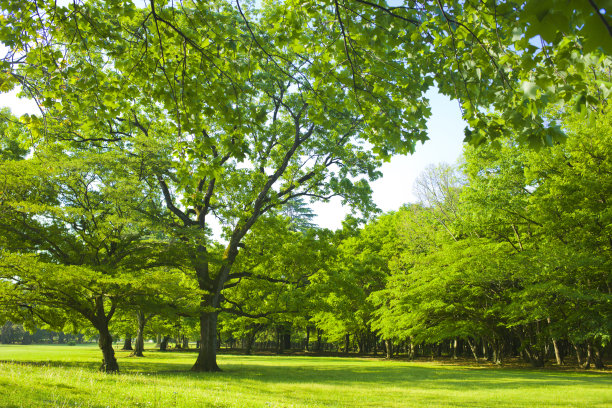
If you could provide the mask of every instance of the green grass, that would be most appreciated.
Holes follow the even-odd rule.
[[[446,365],[431,363],[413,363],[370,359],[292,356],[285,357],[220,355],[218,359],[223,373],[192,373],[188,371],[195,360],[195,353],[164,353],[148,351],[145,358],[128,357],[128,352],[117,352],[122,374],[107,375],[96,372],[102,356],[95,346],[21,346],[1,345],[0,350],[0,407],[267,407],[564,407],[612,407],[612,374],[599,372],[573,372]]]

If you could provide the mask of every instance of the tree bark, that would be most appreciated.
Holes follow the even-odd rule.
[[[159,347],[160,351],[167,351],[168,344],[170,337],[168,336],[163,336],[163,338],[161,342]]]
[[[197,360],[191,370],[196,371],[212,372],[221,371],[216,362],[217,338],[217,320],[218,312],[212,312],[202,311],[200,314],[200,332],[201,338],[199,351]]]
[[[477,350],[476,345],[472,342],[470,338],[468,336],[467,341],[473,356],[477,364],[479,362],[477,354]]]
[[[306,329],[305,349],[305,351],[309,351],[310,332],[310,327],[307,326]]]
[[[573,346],[575,350],[577,359],[578,366],[582,366],[582,358],[580,350],[578,345],[574,343],[572,343]]]
[[[601,354],[599,348],[593,345],[592,347],[594,352],[594,356],[593,360],[594,364],[597,369],[602,369],[606,368],[601,357]]]
[[[564,364],[563,359],[561,355],[560,350],[558,346],[558,344],[555,338],[552,338],[552,342],[554,350],[556,361],[558,366],[559,365],[560,366]]]
[[[143,312],[139,310],[137,313],[137,335],[136,339],[135,348],[132,355],[138,357],[144,357],[143,353],[144,349],[144,328],[147,320]]]
[[[415,348],[411,338],[409,338],[408,341],[408,358],[411,360],[413,360],[415,356]]]
[[[122,346],[122,350],[133,350],[132,343],[132,338],[130,334],[126,334],[123,347]]]
[[[391,340],[385,340],[386,352],[386,357],[387,359],[391,359],[393,355],[393,345]]]
[[[98,329],[99,333],[99,339],[98,344],[103,354],[102,364],[100,367],[100,371],[107,373],[112,373],[119,372],[119,368],[114,352],[112,341],[112,337],[108,329],[108,322],[105,320],[104,322],[100,322]]]
[[[347,333],[345,336],[345,342],[344,353],[347,354],[349,353],[350,341],[350,334]]]

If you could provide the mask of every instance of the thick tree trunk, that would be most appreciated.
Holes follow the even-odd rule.
[[[210,372],[221,371],[216,362],[217,338],[217,318],[218,312],[208,312],[202,311],[200,314],[200,332],[201,338],[198,357],[194,365],[191,369],[193,371],[199,371]]]
[[[160,344],[159,349],[161,351],[167,351],[168,344],[170,337],[168,336],[164,336]]]
[[[137,325],[138,323],[137,331],[137,335],[136,339],[135,348],[132,355],[138,357],[144,357],[143,353],[144,351],[144,328],[146,323],[146,319],[143,312],[137,310]]]
[[[112,342],[112,337],[108,329],[108,322],[104,321],[105,322],[100,322],[98,329],[99,333],[99,339],[98,343],[103,355],[102,365],[99,370],[107,373],[112,373],[119,372],[119,367],[115,355]]]
[[[606,367],[605,366],[601,357],[601,352],[600,354],[599,348],[593,345],[592,347],[594,352],[594,356],[593,360],[594,364],[597,369],[603,369]]]
[[[133,350],[132,343],[132,338],[130,334],[126,334],[123,347],[122,346],[122,350]]]
[[[387,359],[391,359],[393,355],[393,345],[391,340],[385,340],[386,352],[386,357]]]
[[[252,331],[248,333],[246,337],[246,343],[245,354],[249,355],[252,354],[252,347],[256,336],[256,332],[254,331]]]

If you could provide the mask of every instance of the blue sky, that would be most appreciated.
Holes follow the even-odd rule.
[[[399,209],[403,204],[417,201],[413,191],[414,180],[431,164],[447,163],[454,164],[462,153],[463,130],[466,125],[461,116],[458,103],[440,94],[435,90],[431,90],[426,94],[430,101],[432,114],[428,122],[428,135],[430,139],[423,144],[419,143],[414,154],[409,156],[396,156],[382,166],[383,177],[371,184],[373,192],[373,200],[382,211],[391,211]],[[341,206],[339,197],[328,203],[316,203],[311,206],[317,215],[315,221],[319,226],[333,229],[340,228],[343,218],[351,211]]]

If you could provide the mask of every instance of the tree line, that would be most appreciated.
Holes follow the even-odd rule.
[[[406,2],[401,6],[365,1],[206,2],[75,1],[66,4],[2,0],[0,92],[17,88],[38,104],[39,112],[16,118],[3,111],[0,180],[0,295],[2,319],[70,331],[93,330],[99,339],[104,372],[118,371],[110,328],[126,316],[137,316],[137,350],[146,326],[156,320],[195,323],[199,345],[195,371],[215,371],[219,328],[232,326],[253,337],[260,320],[298,315],[326,333],[356,334],[363,325],[389,343],[422,342],[413,330],[418,319],[429,342],[450,332],[458,339],[463,313],[474,314],[463,338],[488,344],[500,356],[522,335],[521,347],[536,362],[550,327],[561,326],[568,310],[546,313],[530,305],[535,320],[526,318],[522,307],[498,309],[517,300],[505,289],[534,289],[524,304],[535,305],[537,280],[524,269],[522,279],[513,268],[536,262],[539,271],[592,272],[584,281],[565,281],[568,288],[588,287],[594,297],[606,281],[586,262],[606,248],[601,237],[582,252],[574,252],[595,235],[606,237],[605,217],[593,221],[583,211],[559,222],[551,215],[565,212],[553,203],[571,192],[539,189],[546,170],[519,178],[520,161],[532,156],[524,147],[550,147],[533,154],[537,162],[562,144],[575,121],[604,122],[610,89],[610,19],[593,1],[569,11],[562,2]],[[299,203],[340,197],[366,220],[376,212],[368,182],[380,178],[379,165],[393,154],[407,154],[427,138],[425,123],[430,111],[424,92],[434,85],[459,102],[466,126],[466,163],[482,161],[461,171],[470,182],[458,189],[445,174],[445,185],[423,185],[423,205],[397,212],[411,214],[415,239],[393,242],[392,234],[408,234],[389,227],[390,246],[365,245],[353,219],[340,233],[291,225],[286,214]],[[573,315],[581,329],[571,336],[560,329],[552,334],[592,359],[599,355],[607,337],[590,330],[609,318],[600,298],[582,298],[571,310],[590,310],[593,314]],[[448,288],[430,299],[426,276],[410,275],[414,271],[445,269]],[[475,275],[465,275],[450,253],[463,260],[492,260]],[[466,282],[460,300],[475,304],[454,312],[450,289]],[[505,269],[505,279],[487,286],[476,277]],[[550,208],[535,207],[528,195],[538,190]],[[213,237],[210,226],[213,217],[223,226],[222,240]],[[447,314],[420,307],[447,305]],[[484,186],[500,189],[498,194],[483,193]],[[405,299],[403,283],[416,291]],[[452,319],[455,331],[438,324]],[[397,332],[391,331],[385,321],[396,321]],[[224,322],[228,313],[244,319]],[[565,114],[576,110],[579,120]],[[510,153],[516,162],[503,162]]]
[[[499,364],[506,358],[519,356],[539,368],[552,356],[559,366],[568,358],[583,366],[604,367],[604,357],[610,353],[611,313],[611,248],[610,220],[612,116],[605,111],[592,123],[585,123],[577,113],[566,114],[567,142],[538,152],[508,139],[495,146],[466,147],[459,165],[430,167],[418,179],[415,189],[421,201],[365,221],[349,216],[338,231],[325,230],[310,223],[313,215],[303,201],[263,218],[244,241],[232,275],[222,292],[224,304],[215,336],[216,345],[242,349],[247,353],[259,348],[277,352],[296,348],[317,352],[385,353],[389,359],[401,352],[406,357],[470,354],[477,362],[485,358]],[[32,257],[14,256],[12,286],[3,293],[3,300],[16,300],[8,317],[16,321],[47,323],[49,327],[72,327],[76,332],[87,326],[73,303],[80,303],[96,312],[98,291],[104,291],[117,305],[117,317],[101,314],[109,322],[109,331],[127,339],[125,348],[130,349],[133,335],[137,355],[142,355],[145,338],[156,337],[163,350],[172,337],[179,348],[189,348],[189,339],[199,341],[197,302],[191,292],[198,286],[190,274],[175,265],[186,261],[177,254],[163,266],[156,261],[156,253],[172,250],[172,241],[160,231],[117,239],[102,228],[137,229],[136,222],[149,223],[143,215],[130,219],[91,217],[89,229],[85,229],[84,211],[104,211],[84,208],[77,212],[72,231],[41,220],[53,211],[36,203],[36,227],[3,216],[1,226],[7,238],[12,229],[15,239],[3,245],[24,247],[41,240],[41,231],[53,235],[56,251],[97,243],[91,254],[81,249],[77,255],[107,258],[100,248],[111,253],[114,239],[118,257],[125,257],[113,273],[103,277],[80,268],[71,275],[67,267],[43,273],[41,269],[51,267]],[[18,184],[24,186],[24,194],[37,195],[32,182],[23,183],[27,159],[3,163],[20,167]],[[85,183],[80,176],[69,182],[58,177],[58,185],[71,192]],[[102,183],[81,194],[83,202],[93,203]],[[214,254],[221,263],[224,248],[218,244]],[[114,179],[124,201],[126,189]],[[4,253],[2,267],[6,268],[10,253]],[[130,255],[128,242],[137,241]],[[95,239],[111,241],[108,248]],[[135,191],[128,199],[140,201]],[[45,168],[55,165],[46,159]]]

